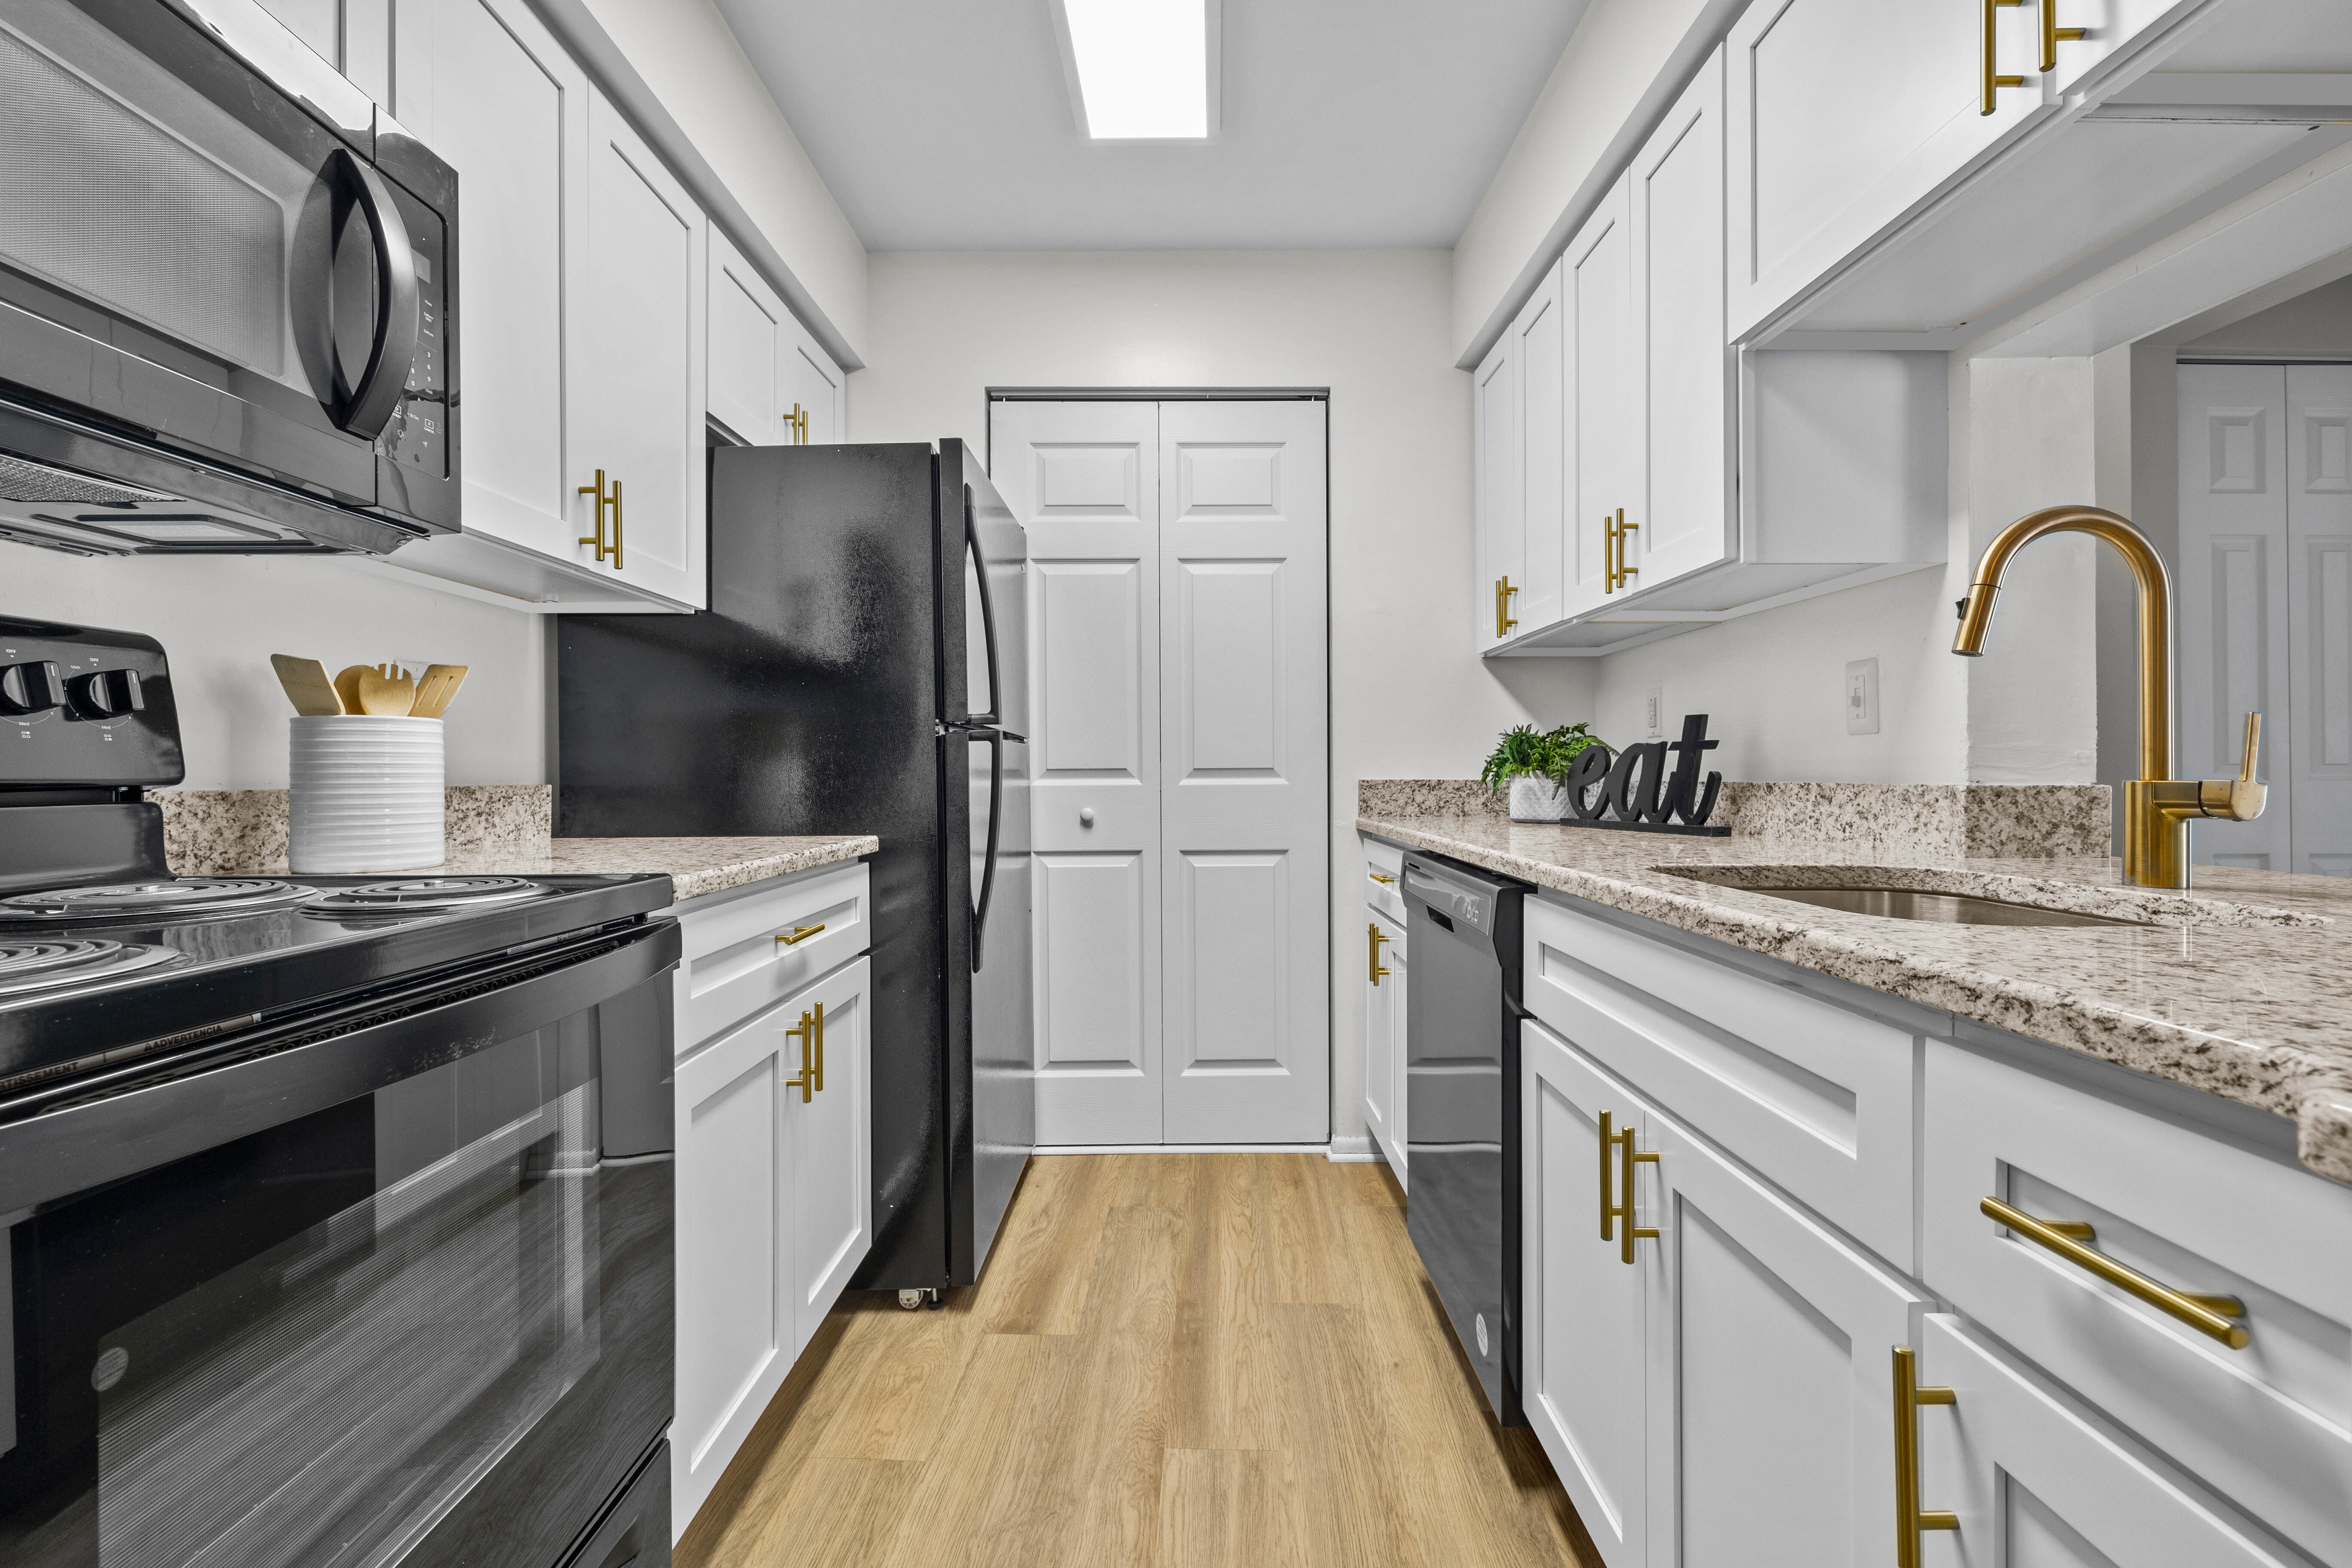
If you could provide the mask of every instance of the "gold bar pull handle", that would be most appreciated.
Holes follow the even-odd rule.
[[[808,416],[806,410],[797,402],[793,405],[792,412],[783,421],[787,430],[792,432],[792,445],[807,445]]]
[[[1948,1510],[1931,1510],[1921,1508],[1917,1413],[1922,1405],[1956,1405],[1957,1393],[1949,1387],[1922,1387],[1916,1382],[1916,1352],[1907,1346],[1895,1346],[1893,1352],[1893,1400],[1895,1428],[1895,1477],[1897,1538],[1896,1568],[1922,1568],[1921,1532],[1931,1530],[1952,1531],[1958,1529],[1958,1514]]]
[[[1995,112],[1997,89],[2021,87],[2024,83],[2023,76],[1997,74],[1998,32],[1996,23],[1997,7],[2021,5],[2025,0],[1982,0],[1981,21],[1981,83],[1980,113],[1988,117]]]
[[[605,538],[607,507],[617,503],[618,487],[616,481],[608,496],[605,481],[605,470],[596,469],[593,486],[576,488],[578,494],[593,497],[593,533],[579,537],[575,542],[594,546],[596,562],[602,563],[609,553],[617,553],[614,546],[608,546]]]
[[[615,478],[612,484],[611,506],[612,510],[612,563],[616,571],[623,568],[623,509],[622,482]]]
[[[1612,1195],[1612,1159],[1616,1136],[1612,1130],[1612,1112],[1603,1110],[1599,1113],[1599,1163],[1600,1235],[1603,1242],[1614,1239],[1614,1221],[1617,1210]]]
[[[820,1001],[814,1005],[813,1023],[814,1037],[814,1058],[813,1091],[823,1092],[824,1086],[824,1005]]]
[[[1629,1124],[1616,1134],[1620,1146],[1622,1198],[1616,1213],[1624,1223],[1621,1234],[1621,1262],[1630,1266],[1635,1262],[1634,1251],[1636,1240],[1658,1238],[1660,1232],[1656,1227],[1638,1226],[1635,1223],[1635,1167],[1641,1163],[1659,1163],[1662,1156],[1656,1152],[1640,1152],[1635,1148],[1636,1130]]]
[[[774,939],[778,943],[790,947],[824,931],[826,927],[823,921],[814,925],[796,925],[791,933],[776,933]]]
[[[1520,591],[1510,584],[1507,574],[1497,580],[1496,594],[1496,637],[1500,638],[1505,636],[1519,623],[1508,614],[1509,598]]]
[[[1616,578],[1618,586],[1624,586],[1627,579],[1639,574],[1639,569],[1627,564],[1629,535],[1640,530],[1641,524],[1625,522],[1622,507],[1616,510],[1615,530],[1617,542],[1616,550],[1617,559]]]
[[[1394,877],[1376,871],[1372,871],[1368,874],[1372,881],[1385,885],[1391,885],[1397,880]]]
[[[2236,1320],[2246,1317],[2244,1302],[2232,1296],[2185,1292],[2168,1287],[2092,1248],[2087,1243],[2095,1239],[2095,1228],[2082,1222],[2042,1220],[1992,1196],[1982,1199],[1979,1212],[1997,1223],[2232,1349],[2244,1349],[2251,1340],[2246,1327]]]
[[[2062,41],[2081,41],[2087,37],[2087,30],[2081,27],[2061,27],[2057,26],[2057,0],[2038,0],[2041,18],[2041,51],[2040,70],[2045,73],[2053,69],[2057,62],[2057,45]]]
[[[798,1074],[784,1080],[786,1088],[799,1088],[803,1104],[812,1101],[816,1082],[813,1057],[815,1030],[811,1013],[805,1010],[801,1013],[798,1025],[784,1031],[786,1038],[798,1038],[801,1043],[801,1067]]]
[[[1612,595],[1617,585],[1617,554],[1620,545],[1616,521],[1610,513],[1603,513],[1604,539],[1604,595]]]
[[[1389,975],[1392,972],[1380,963],[1381,944],[1388,940],[1376,923],[1368,923],[1369,940],[1369,977],[1370,984],[1377,988],[1382,977]]]

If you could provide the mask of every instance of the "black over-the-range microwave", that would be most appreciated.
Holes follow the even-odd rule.
[[[383,552],[459,525],[459,446],[457,416],[457,175],[252,0],[0,0],[0,537],[86,554]]]

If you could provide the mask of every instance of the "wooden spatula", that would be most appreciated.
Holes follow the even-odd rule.
[[[334,683],[330,679],[320,660],[274,654],[270,659],[285,691],[299,714],[306,716],[336,716],[346,711]]]
[[[416,689],[415,681],[397,665],[387,664],[380,667],[363,667],[359,684],[362,710],[372,716],[412,716]]]
[[[457,693],[470,667],[434,664],[428,666],[418,681],[411,716],[433,719],[442,718]]]

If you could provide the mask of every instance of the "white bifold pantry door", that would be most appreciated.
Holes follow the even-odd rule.
[[[1318,1142],[1328,1138],[1328,797],[1325,405],[1318,400],[1001,402],[992,405],[992,478],[1029,533],[1038,1144]]]

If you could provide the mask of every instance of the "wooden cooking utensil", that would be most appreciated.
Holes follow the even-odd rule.
[[[397,666],[388,664],[381,667],[362,667],[358,684],[362,711],[372,716],[411,717],[416,691],[415,683]]]
[[[470,667],[433,664],[426,668],[417,684],[415,702],[410,714],[415,717],[433,719],[442,718],[457,693]]]
[[[333,684],[341,704],[341,711],[347,714],[360,714],[364,712],[360,698],[359,682],[361,676],[368,672],[368,666],[352,666],[344,668],[335,676]]]
[[[320,660],[274,654],[270,659],[285,691],[299,714],[306,716],[336,716],[346,711],[334,683],[331,680]]]

